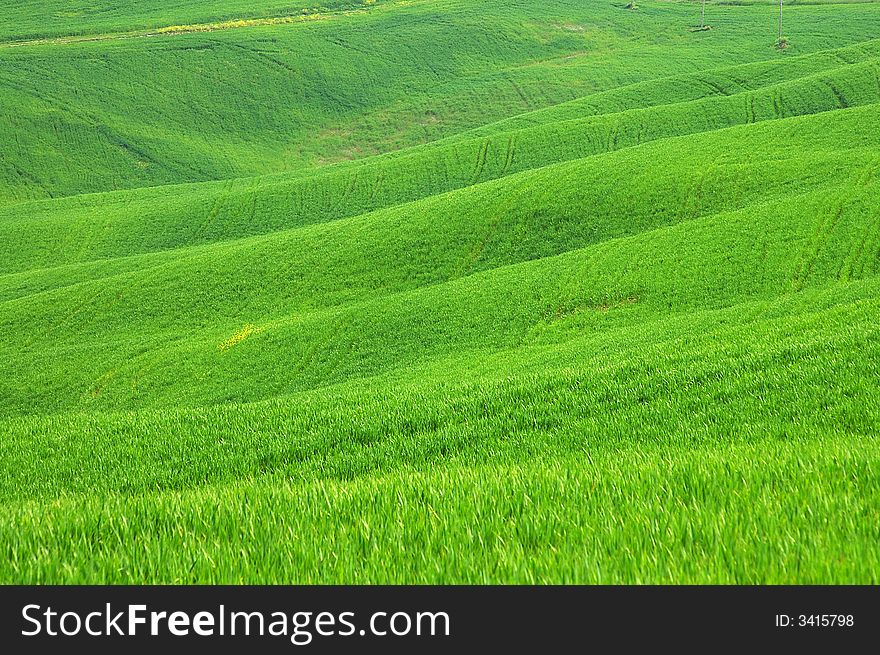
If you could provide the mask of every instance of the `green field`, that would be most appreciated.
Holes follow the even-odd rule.
[[[708,3],[702,32],[699,3],[647,0],[634,9],[600,0],[277,0],[117,0],[113,3],[0,0],[0,580],[4,583],[880,583],[880,34],[880,2],[793,2],[784,6],[785,49],[776,47],[778,5],[771,1]]]

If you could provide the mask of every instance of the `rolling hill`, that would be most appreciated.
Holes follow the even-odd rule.
[[[880,48],[876,3],[799,3],[785,8],[789,49],[776,49],[773,3],[708,5],[710,31],[692,32],[699,8],[691,2],[644,2],[634,11],[612,3],[436,0],[257,4],[248,0],[116,2],[112,10],[41,0],[0,29],[0,494],[0,581],[54,583],[877,583],[880,579]]]

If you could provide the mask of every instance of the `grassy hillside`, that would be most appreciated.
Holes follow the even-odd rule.
[[[787,7],[789,50],[777,51],[770,4],[710,5],[712,31],[690,32],[697,5],[648,1],[635,11],[597,2],[433,1],[329,4],[320,18],[136,38],[119,34],[183,24],[283,15],[309,5],[225,2],[116,3],[115,10],[38,22],[30,10],[6,41],[47,37],[43,44],[0,45],[0,142],[0,543],[1,582],[381,582],[878,583],[880,526],[880,41],[872,40],[878,6],[862,3]],[[62,38],[83,33],[101,37],[84,43]]]
[[[327,19],[148,38],[113,39],[83,43],[0,47],[0,203],[116,189],[246,176],[299,169],[308,165],[355,159],[429,141],[492,121],[628,84],[772,58],[775,22],[769,6],[714,7],[716,28],[710,35],[689,32],[697,8],[688,4],[657,3],[633,12],[595,1],[556,0],[548,3],[512,3],[507,0],[420,0],[409,4],[383,3],[354,14],[330,14]],[[792,46],[785,56],[815,52],[875,37],[880,4],[819,7],[791,12]]]
[[[705,75],[671,79],[652,91],[666,103],[617,112],[619,105],[637,96],[645,105],[654,102],[650,86],[639,84],[534,112],[480,130],[399,153],[366,159],[353,165],[335,166],[309,176],[287,175],[79,197],[63,202],[40,202],[0,209],[4,273],[35,265],[46,267],[232,239],[351,216],[554,163],[619,149],[670,136],[706,132],[725,127],[867,104],[878,101],[880,68],[880,41],[870,41],[859,46],[799,58],[784,68],[785,74],[798,77],[779,82],[782,72],[768,73],[766,64],[739,66]],[[686,100],[671,101],[669,88],[687,90]]]
[[[774,291],[822,282],[851,256],[858,271],[875,269],[872,249],[856,256],[861,237],[872,234],[877,143],[869,136],[856,145],[843,137],[857,129],[880,136],[877,114],[868,108],[717,132],[698,138],[662,140],[644,147],[558,165],[371,214],[214,246],[173,250],[105,273],[76,267],[89,281],[66,280],[67,268],[44,272],[39,282],[57,288],[20,296],[1,306],[0,324],[11,352],[35,351],[27,370],[20,370],[14,357],[3,378],[17,383],[4,396],[30,409],[45,395],[46,409],[81,404],[83,396],[100,405],[120,393],[141,396],[140,370],[152,360],[152,379],[168,377],[159,386],[173,403],[193,394],[208,400],[248,400],[397,364],[397,351],[443,351],[451,338],[458,346],[505,345],[555,304],[570,302],[616,302],[634,294],[644,296],[639,311],[650,305],[651,287],[667,288],[672,275],[681,274],[685,252],[716,271],[711,283],[719,285],[732,252],[724,249],[711,261],[695,225],[680,225],[678,258],[632,272],[637,280],[621,287],[631,254],[623,256],[618,271],[607,266],[582,280],[577,269],[627,243],[615,239],[663,229],[698,220],[716,226],[704,238],[709,248],[732,228],[773,238],[757,247],[751,241],[733,244],[746,260],[737,262],[740,279],[723,289],[721,299],[691,296],[700,280],[676,280],[672,289],[688,290],[678,302],[696,308],[725,299],[732,290],[760,288],[774,278]],[[216,346],[249,325],[257,332],[247,344],[225,351]],[[207,373],[220,384],[181,390],[173,381]],[[61,342],[84,360],[73,369],[48,346]],[[137,342],[105,344],[137,324]],[[815,240],[833,240],[836,251],[814,253]],[[310,361],[316,348],[340,352],[326,361]],[[829,270],[814,270],[813,257],[833,258]],[[812,208],[810,221],[790,219],[806,204]],[[428,319],[447,305],[451,313],[440,325]],[[238,357],[255,349],[261,361],[243,364]],[[43,328],[21,334],[15,327],[23,322]],[[262,382],[255,384],[241,370],[258,371]],[[49,378],[36,386],[27,382],[32,375]],[[572,282],[575,298],[559,297]],[[489,327],[503,315],[501,334]],[[540,260],[522,269],[509,266],[529,260]],[[758,147],[767,147],[767,158],[753,156]],[[660,297],[659,308],[677,309]],[[651,177],[638,177],[650,165]],[[157,356],[157,346],[172,350]],[[19,283],[35,276],[15,276]],[[767,214],[789,218],[771,221]],[[275,354],[283,342],[284,357]]]
[[[251,19],[290,18],[314,15],[322,16],[334,12],[364,9],[389,0],[259,0],[216,0],[209,2],[198,0],[116,0],[112,3],[98,4],[90,0],[33,0],[26,5],[9,0],[4,0],[0,5],[6,18],[0,32],[1,41],[15,43],[43,38],[60,38],[80,35],[93,37],[108,34],[120,35],[177,26],[213,25],[219,23],[245,21]]]

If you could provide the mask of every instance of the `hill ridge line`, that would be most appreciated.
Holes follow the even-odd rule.
[[[189,243],[170,248],[131,253],[114,257],[105,257],[5,272],[0,273],[0,282],[17,277],[24,279],[29,276],[67,268],[83,267],[155,257],[162,260],[139,267],[54,288],[57,289],[157,268],[167,264],[166,257],[196,257],[217,247],[239,248],[311,229],[339,229],[347,223],[362,220],[374,214],[398,211],[406,207],[449,196],[453,196],[488,185],[498,185],[554,169],[582,165],[601,158],[620,156],[624,153],[646,147],[660,147],[664,144],[696,136],[708,138],[715,134],[750,130],[763,125],[807,121],[838,113],[862,112],[880,104],[871,104],[743,124],[739,124],[697,133],[669,136],[622,148],[549,163],[510,173],[501,177],[484,180],[462,187],[448,189],[428,195],[328,220],[289,226],[278,229],[200,243]],[[1,304],[36,295],[53,289],[0,300]],[[841,185],[838,181],[824,185],[830,188]],[[745,206],[757,204],[749,201]]]
[[[357,221],[378,213],[397,210],[434,199],[458,194],[487,185],[496,185],[561,167],[575,166],[604,157],[622,156],[626,152],[646,147],[658,147],[663,144],[695,136],[707,138],[715,134],[733,131],[745,131],[763,125],[803,121],[841,112],[863,111],[880,103],[872,104],[786,117],[754,123],[739,124],[697,133],[669,136],[618,149],[560,161],[556,161],[507,174],[502,177],[484,180],[462,187],[448,189],[428,195],[324,221],[294,225],[278,229],[200,243],[183,244],[176,247],[132,253],[114,257],[104,257],[4,272],[0,273],[0,281],[14,277],[23,277],[50,271],[144,258],[178,256],[191,257],[216,247],[245,247],[250,243],[256,243],[305,230],[339,227],[350,221]],[[139,268],[76,283],[78,284],[143,270],[153,269],[166,263],[162,261]],[[15,301],[16,297],[0,300],[0,304]],[[836,181],[825,186],[834,187],[838,185]]]
[[[744,89],[730,94],[708,93],[695,98],[649,104],[616,111],[604,111],[579,117],[562,117],[549,121],[517,125],[517,121],[528,121],[530,116],[538,116],[568,106],[575,106],[592,98],[615,93],[622,89],[633,89],[641,86],[676,81],[699,81],[703,76],[743,70],[774,62],[765,60],[712,68],[691,73],[646,80],[583,95],[576,98],[494,121],[431,141],[348,161],[333,162],[316,167],[186,182],[179,182],[94,191],[43,198],[31,198],[0,204],[0,212],[13,207],[39,206],[45,203],[60,202],[141,192],[148,193],[163,189],[207,188],[211,184],[238,183],[260,180],[270,184],[288,184],[354,170],[386,160],[391,162],[400,157],[417,156],[421,153],[460,145],[465,142],[517,133],[550,125],[601,119],[633,112],[653,110],[707,100],[711,98],[730,97],[759,91],[863,64],[880,58],[880,39],[870,39],[855,44],[799,55],[795,59],[802,60],[848,52],[863,54],[860,50],[873,44],[878,46],[877,52],[862,60],[852,61],[842,59],[836,64],[817,71]]]
[[[704,69],[690,73],[653,78],[589,93],[575,98],[493,121],[430,141],[353,160],[333,162],[315,167],[202,180],[138,186],[116,189],[99,190],[42,198],[28,198],[0,204],[0,210],[82,198],[119,195],[133,192],[200,187],[228,182],[245,182],[258,179],[280,184],[309,179],[357,168],[386,158],[394,159],[445,146],[453,146],[469,140],[511,133],[548,124],[579,120],[575,118],[563,118],[548,122],[517,126],[507,129],[491,130],[495,126],[501,126],[568,106],[572,106],[592,98],[646,85],[676,81],[699,81],[702,76],[729,72],[746,71],[751,67],[775,63],[770,59]],[[880,59],[880,38],[877,38],[794,56],[791,60],[804,60],[847,52],[856,52],[873,44],[877,46],[877,53],[868,59]],[[740,95],[819,75],[824,71],[838,70],[864,63],[868,60],[854,61],[840,60],[838,64],[824,69],[780,81],[748,88],[730,95]],[[627,112],[673,106],[721,96],[715,92],[693,99],[656,103],[624,110],[585,115],[581,119],[606,117]],[[0,42],[0,48],[24,45],[24,42]]]
[[[749,202],[737,207],[725,208],[672,222],[659,224],[632,233],[620,234],[537,258],[511,261],[431,281],[407,288],[390,289],[376,296],[362,297],[332,304],[309,307],[298,311],[266,316],[261,324],[275,328],[303,321],[337,317],[380,303],[398,301],[462,284],[472,284],[476,280],[517,270],[528,270],[535,266],[576,257],[584,257],[616,244],[631,242],[683,228],[685,224],[693,225],[716,220],[720,217],[737,215],[751,209],[773,207],[799,199],[851,189],[853,184],[843,181],[820,185],[811,189],[789,194],[776,194]],[[70,293],[73,288],[82,287],[101,293],[104,283],[128,277],[135,278],[144,274],[168,267],[180,262],[180,257],[189,258],[202,256],[219,244],[203,244],[177,250],[199,249],[181,254],[179,258],[169,257],[178,250],[165,251],[166,260],[141,268],[116,272],[105,276],[76,282],[0,301],[0,309],[17,302],[25,303],[39,297],[59,293]],[[174,338],[153,352],[177,351],[186,348],[186,338]],[[280,233],[275,233],[244,238],[236,241],[267,240]],[[245,243],[221,242],[225,246],[244,247]],[[144,256],[139,254],[116,258],[111,261]],[[154,334],[173,335],[173,332],[160,330]],[[804,292],[802,288],[790,290],[794,294]],[[876,276],[869,275],[861,279],[869,279]],[[690,313],[690,309],[678,313]]]
[[[170,406],[160,404],[137,408],[109,408],[73,409],[49,412],[0,414],[0,430],[26,429],[35,425],[50,424],[61,417],[76,418],[87,420],[97,417],[123,417],[155,419],[159,415],[170,412],[176,417],[194,418],[209,412],[242,411],[287,404],[295,400],[323,393],[344,391],[350,387],[363,387],[367,381],[394,379],[402,369],[396,366],[385,370],[246,401],[240,401]],[[755,297],[719,307],[687,309],[670,314],[659,314],[649,319],[650,324],[659,325],[680,320],[682,316],[736,314],[743,308],[759,308],[764,305],[764,311],[717,326],[713,333],[739,329],[745,325],[761,322],[772,324],[786,321],[787,315],[766,315],[768,309],[789,303],[795,298],[806,295],[823,296],[834,295],[836,291],[861,287],[876,288],[880,283],[876,274],[840,284],[832,282],[771,298]],[[474,347],[467,352],[483,353],[488,358],[512,351],[541,351],[554,350],[558,343],[518,343],[497,347]],[[807,317],[837,311],[844,307],[878,301],[864,297],[848,298],[842,296],[839,300],[800,311],[798,315]],[[442,361],[459,359],[462,355],[458,353],[442,354],[419,361],[414,367],[427,370]],[[603,338],[601,332],[588,335],[580,335],[567,339],[562,343],[569,344]],[[611,330],[625,332],[644,329],[644,326],[625,324]],[[181,340],[165,344],[164,350],[173,349]],[[656,343],[660,348],[666,340]],[[673,335],[668,340],[680,338]]]

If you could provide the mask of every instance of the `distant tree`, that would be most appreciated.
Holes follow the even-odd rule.
[[[778,37],[776,43],[777,48],[781,50],[785,49],[789,46],[789,42],[787,38],[783,36],[783,4],[784,0],[779,0],[779,8],[778,31]]]
[[[778,40],[781,41],[783,37],[782,32],[783,20],[782,22],[783,16],[783,0],[780,0],[779,5],[779,10],[778,33]]]

